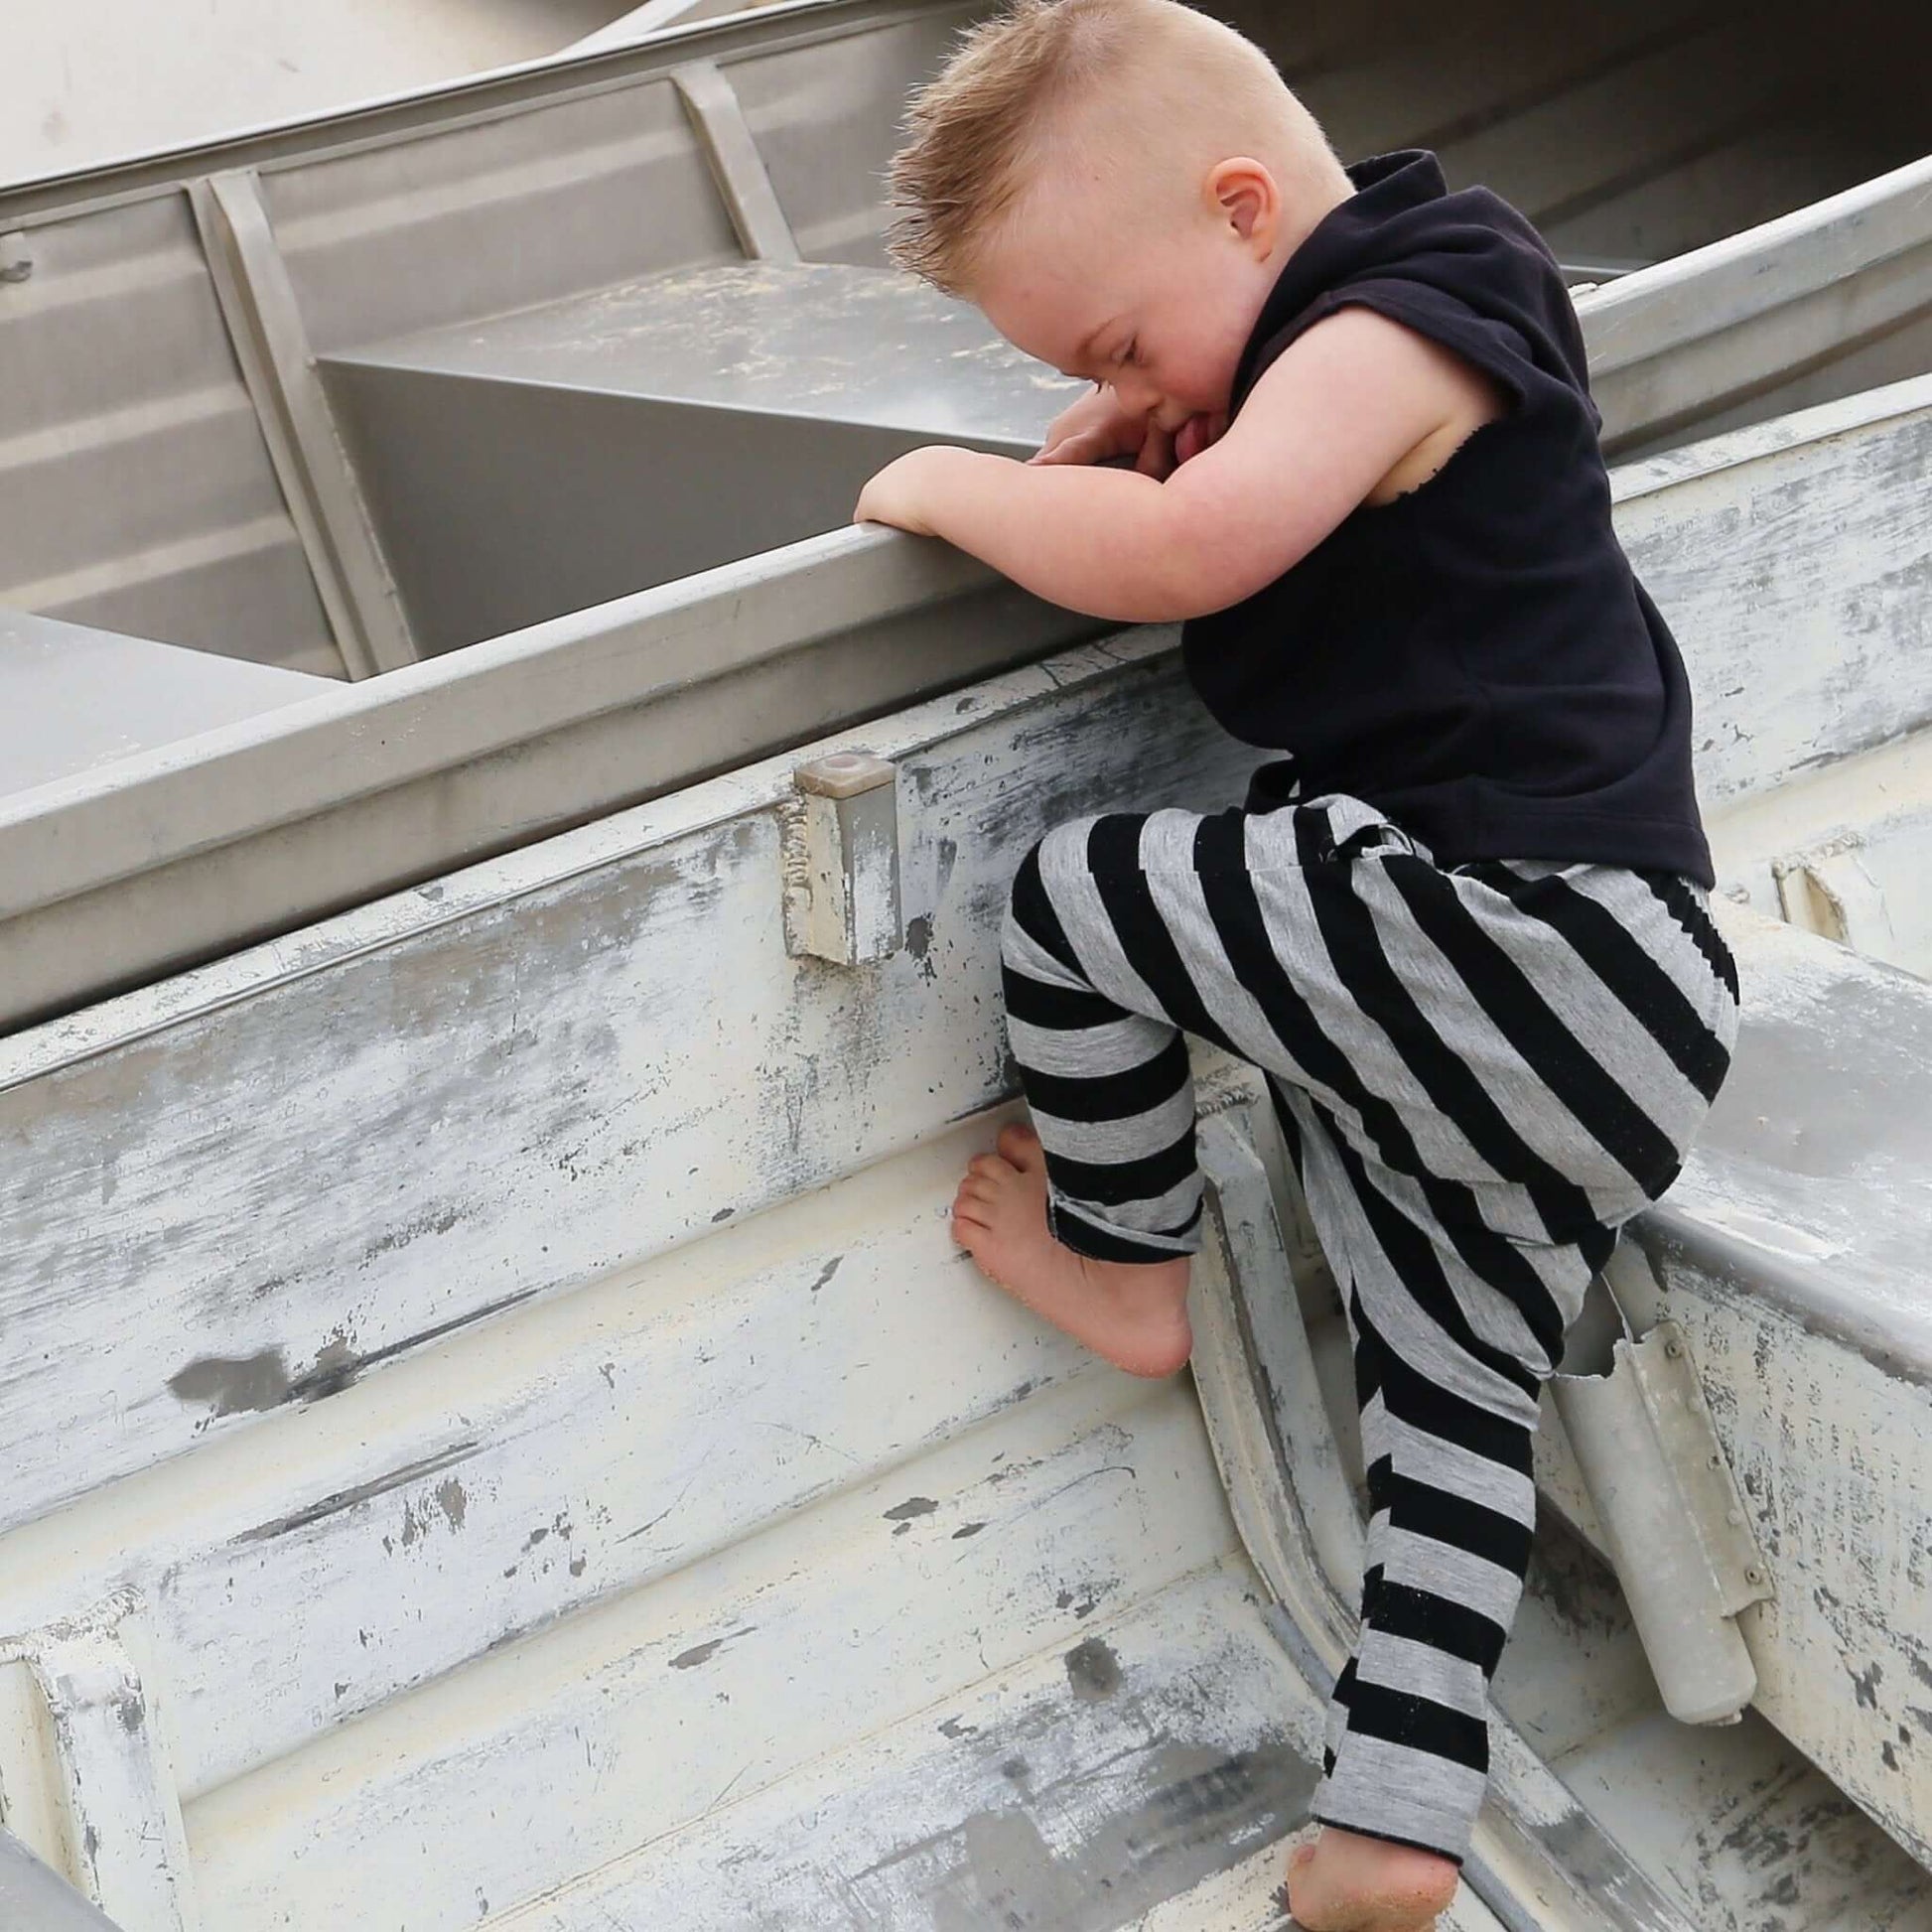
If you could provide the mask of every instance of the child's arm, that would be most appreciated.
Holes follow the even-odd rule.
[[[1052,603],[1119,621],[1169,621],[1218,611],[1243,600],[1286,572],[1385,482],[1434,449],[1446,454],[1502,407],[1486,380],[1454,354],[1371,311],[1346,308],[1311,328],[1269,367],[1225,436],[1162,483],[1134,472],[1023,463],[941,446],[916,451],[878,474],[862,495],[856,516],[947,539]]]

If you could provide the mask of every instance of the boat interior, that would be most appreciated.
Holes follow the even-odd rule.
[[[507,76],[286,132],[0,195],[0,225],[16,257],[0,279],[0,352],[15,375],[0,398],[0,607],[338,679],[371,674],[838,527],[880,457],[923,439],[1030,444],[1065,395],[1062,383],[995,380],[1018,360],[980,322],[884,271],[880,182],[903,98],[973,13],[959,6],[845,3],[761,13]],[[1344,156],[1433,145],[1452,182],[1490,183],[1535,217],[1579,280],[1604,283],[1853,189],[1924,154],[1924,27],[1877,8],[1714,7],[1705,0],[1316,4],[1236,14],[1307,96]],[[1932,367],[1922,261],[1911,293],[1837,325],[1751,398],[1701,397],[1699,422],[1774,413]],[[1610,435],[1626,443],[1684,430],[1669,413],[1610,408]]]
[[[0,753],[27,782],[0,798],[0,1214],[11,1232],[0,1294],[0,1902],[16,1840],[127,1932],[595,1930],[1284,1932],[1283,1837],[1303,1823],[1358,1587],[1364,1495],[1343,1311],[1251,1076],[1203,1054],[1200,1143],[1212,1195],[1190,1370],[1157,1383],[1118,1375],[978,1280],[944,1229],[959,1168],[1013,1112],[994,935],[1014,867],[1048,824],[1102,804],[1224,803],[1256,760],[1187,701],[1169,630],[1105,631],[903,537],[841,527],[871,465],[932,436],[1026,449],[1065,387],[881,265],[877,195],[894,113],[969,10],[841,0],[762,13],[0,200],[1,429],[0,669],[35,706],[0,709]],[[1932,1932],[1932,1519],[1924,1494],[1932,1163],[1932,171],[1914,24],[1792,8],[1323,5],[1249,21],[1350,153],[1421,140],[1529,208],[1575,272],[1614,453],[1619,530],[1685,645],[1702,724],[1698,764],[1747,1004],[1737,1067],[1691,1168],[1605,1271],[1562,1373],[1600,1381],[1637,1333],[1678,1347],[1722,1495],[1657,1489],[1654,1523],[1726,1539],[1721,1617],[1749,1647],[1750,1700],[1731,1723],[1682,1723],[1619,1577],[1620,1551],[1554,1406],[1537,1449],[1542,1517],[1526,1599],[1495,1684],[1491,1792],[1446,1932]]]
[[[880,185],[901,99],[974,13],[956,4],[822,0],[719,20],[286,129],[0,193],[0,355],[21,378],[0,388],[1,896],[20,962],[0,1026],[58,1011],[1078,639],[1098,627],[849,528],[850,505],[873,467],[925,439],[1026,451],[1072,389],[994,338],[981,318],[885,268]],[[1872,10],[1719,9],[1682,0],[1444,9],[1392,1],[1243,14],[1349,154],[1428,142],[1455,180],[1487,179],[1539,219],[1576,276],[1611,451],[1633,459],[1918,374],[1932,364],[1932,202],[1915,28]],[[795,645],[836,632],[845,639],[840,677],[805,674]],[[270,878],[245,887],[235,848],[267,842]],[[764,631],[733,620],[753,579],[768,604]],[[972,622],[934,619],[971,586]]]

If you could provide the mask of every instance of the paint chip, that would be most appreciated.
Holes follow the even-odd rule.
[[[214,1417],[270,1410],[287,1399],[290,1383],[282,1350],[276,1346],[247,1357],[207,1356],[191,1362],[168,1379],[167,1385],[181,1402],[207,1404]]]
[[[1112,1696],[1120,1687],[1122,1676],[1118,1658],[1107,1643],[1097,1637],[1088,1639],[1065,1654],[1064,1660],[1069,1683],[1075,1697],[1083,1702],[1098,1702]]]

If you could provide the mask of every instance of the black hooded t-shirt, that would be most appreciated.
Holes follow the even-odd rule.
[[[1241,358],[1231,404],[1236,412],[1274,359],[1314,323],[1348,305],[1376,311],[1453,351],[1496,383],[1507,413],[1476,431],[1427,483],[1383,506],[1362,505],[1282,577],[1236,606],[1185,624],[1182,651],[1190,679],[1219,723],[1246,742],[1290,755],[1256,772],[1247,804],[1256,812],[1337,791],[1360,797],[1429,847],[1441,865],[1504,858],[1575,860],[1680,873],[1708,888],[1715,883],[1692,780],[1690,691],[1677,644],[1618,544],[1579,322],[1553,255],[1525,218],[1486,189],[1448,192],[1435,155],[1416,151],[1369,159],[1348,170],[1357,192],[1318,224],[1287,262]]]

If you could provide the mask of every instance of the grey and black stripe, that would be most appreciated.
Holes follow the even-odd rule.
[[[1462,1859],[1487,1775],[1487,1689],[1521,1593],[1534,1520],[1531,1450],[1541,1386],[1618,1226],[1668,1187],[1726,1073],[1737,1025],[1735,971],[1700,889],[1677,876],[1530,860],[1447,868],[1358,799],[1329,796],[1269,813],[1106,815],[1057,827],[1027,856],[1013,889],[1002,953],[1011,1045],[1046,1156],[1052,1230],[1068,1247],[1103,1260],[1150,1263],[1196,1250],[1202,1211],[1186,1033],[1212,1042],[1265,1070],[1326,1256],[1346,1294],[1371,1507],[1360,1638],[1333,1691],[1316,1818]]]

